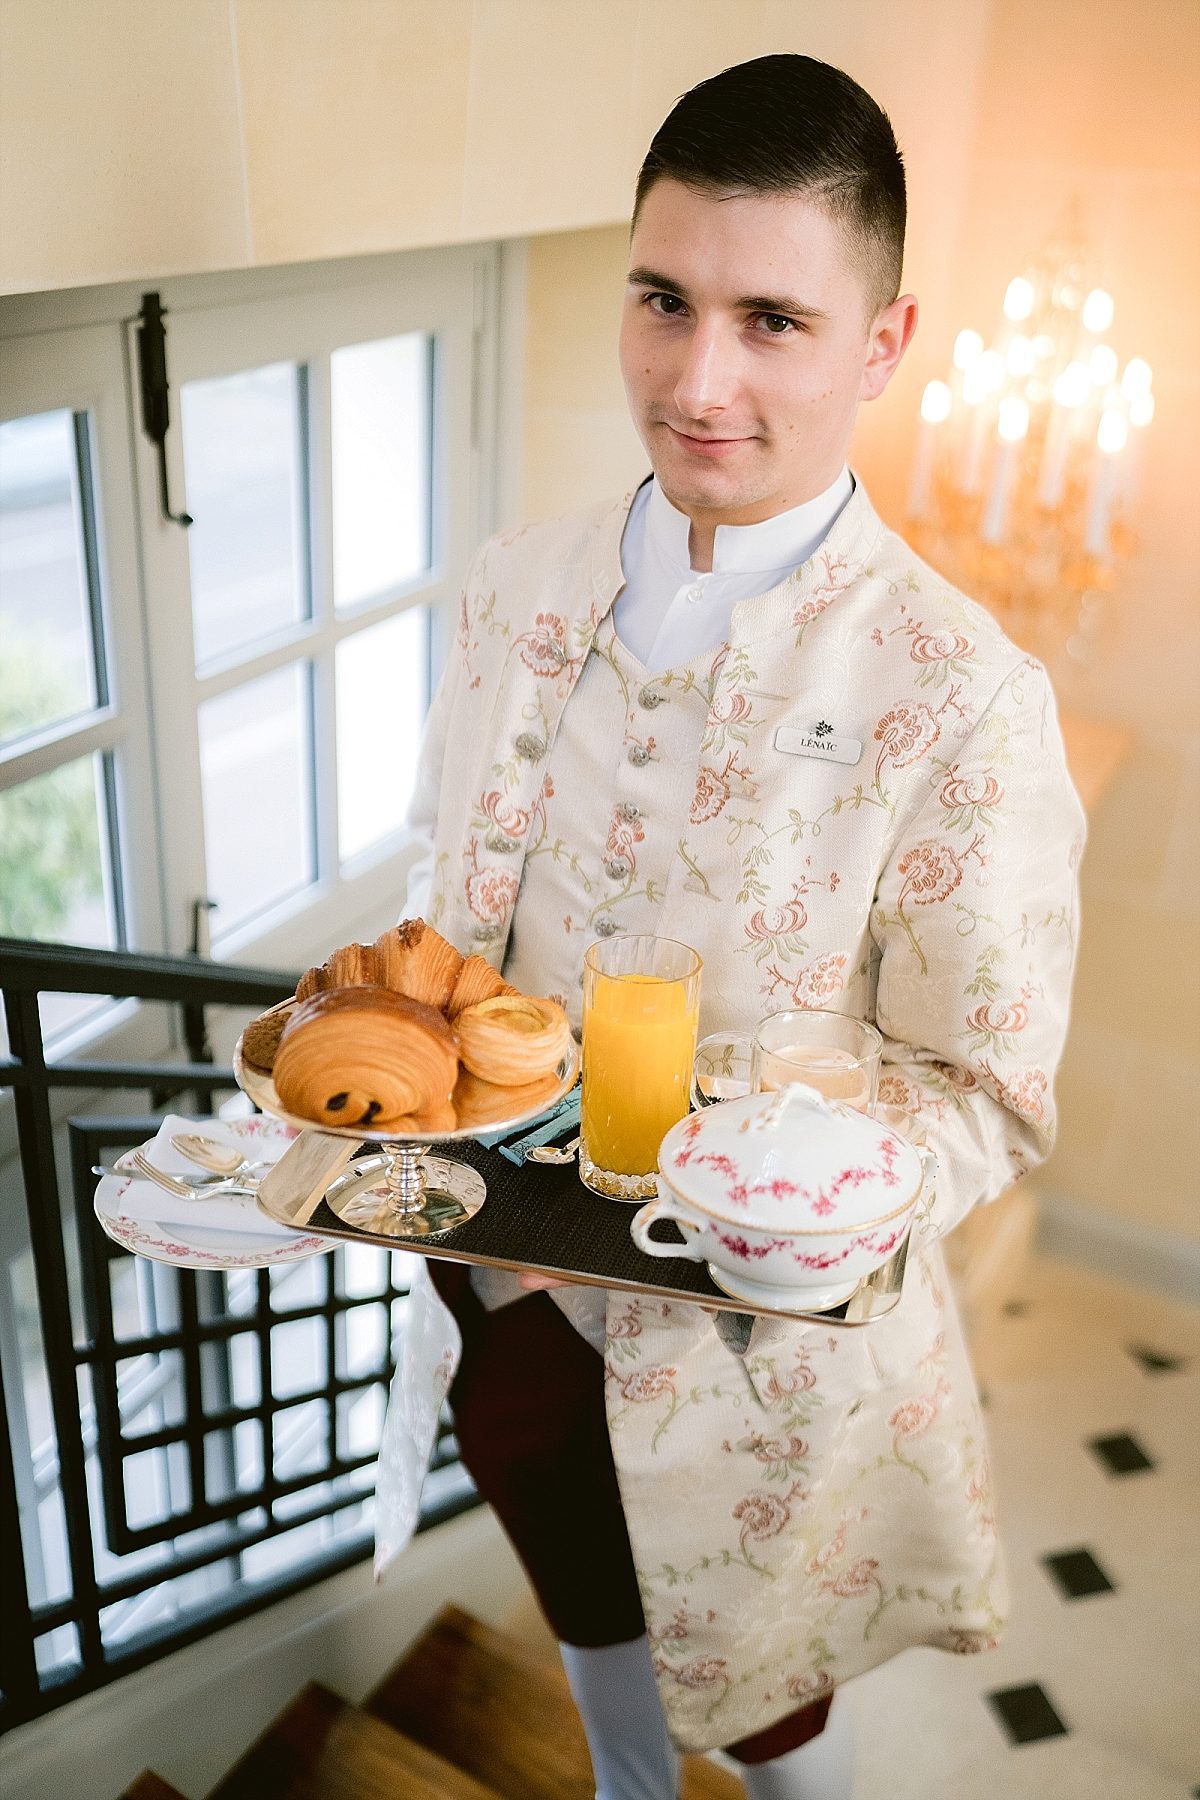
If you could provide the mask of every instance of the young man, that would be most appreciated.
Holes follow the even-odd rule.
[[[639,177],[620,352],[629,403],[654,474],[623,499],[487,541],[466,578],[458,642],[431,712],[412,822],[429,846],[407,900],[465,950],[483,950],[527,991],[559,992],[578,1023],[581,956],[594,938],[628,930],[683,938],[704,956],[703,1031],[747,1027],[786,1005],[826,1006],[875,1021],[886,1041],[881,1097],[912,1112],[940,1159],[936,1189],[924,1201],[900,1307],[862,1332],[729,1315],[556,1286],[431,1260],[414,1282],[411,1358],[397,1392],[430,1375],[424,1406],[393,1405],[383,1462],[408,1474],[402,1501],[383,1483],[383,1554],[410,1523],[437,1402],[448,1384],[462,1456],[517,1546],[562,1648],[605,1800],[667,1800],[675,1794],[674,1747],[731,1749],[752,1796],[850,1796],[842,1703],[822,1732],[834,1686],[912,1643],[981,1650],[1001,1628],[1004,1599],[981,1420],[936,1238],[1046,1155],[1053,1136],[1051,1078],[1065,1036],[1081,826],[1044,673],[883,525],[845,464],[858,405],[881,394],[913,334],[917,302],[899,293],[905,210],[903,167],[886,116],[848,76],[804,57],[772,56],[724,72],[681,98],[655,138]]]

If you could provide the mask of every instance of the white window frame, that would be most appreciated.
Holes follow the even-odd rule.
[[[143,292],[157,290],[167,315],[167,371],[172,387],[168,452],[171,495],[181,494],[179,378],[172,364],[174,331],[182,339],[193,317],[219,333],[221,314],[256,321],[255,355],[233,355],[229,369],[289,359],[283,341],[272,344],[265,326],[273,315],[298,350],[314,342],[314,326],[324,318],[326,347],[436,327],[438,282],[459,299],[452,337],[443,341],[444,405],[469,418],[469,454],[451,482],[445,530],[433,543],[437,582],[412,589],[409,600],[431,606],[431,687],[436,684],[454,631],[457,593],[469,556],[486,533],[518,516],[520,491],[526,247],[515,240],[202,276],[146,278],[99,288],[0,297],[0,417],[65,409],[94,413],[95,478],[110,706],[22,743],[0,765],[22,778],[98,748],[119,750],[117,789],[127,945],[134,950],[178,953],[191,947],[191,901],[204,893],[194,856],[204,843],[192,769],[186,822],[177,818],[173,843],[158,769],[170,736],[161,723],[193,676],[184,529],[160,519],[156,452],[141,430],[134,328]],[[221,944],[222,961],[298,967],[400,906],[409,854],[395,841]],[[159,1010],[128,1006],[109,1009],[55,1046],[56,1054],[98,1054],[149,1060],[172,1049],[176,1035]],[[153,598],[160,576],[187,631],[184,652],[172,647]],[[11,1095],[0,1096],[0,1162],[15,1149]],[[375,616],[371,610],[328,622],[323,643]],[[348,328],[341,335],[328,329],[340,306]],[[180,849],[180,831],[191,833],[190,849]]]

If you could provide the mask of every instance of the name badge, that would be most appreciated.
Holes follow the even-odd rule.
[[[861,759],[862,741],[833,735],[832,728],[822,721],[809,730],[780,726],[774,737],[774,748],[787,754],[808,756],[845,764],[855,764]]]

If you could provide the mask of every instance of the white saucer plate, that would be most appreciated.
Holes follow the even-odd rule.
[[[709,1261],[705,1266],[715,1285],[731,1298],[744,1300],[749,1304],[790,1313],[811,1313],[828,1311],[848,1300],[859,1288],[859,1281],[822,1288],[772,1286],[729,1275],[727,1271]]]
[[[132,1188],[139,1189],[139,1199],[158,1190],[131,1174],[102,1177],[94,1195],[94,1209],[99,1224],[109,1238],[136,1255],[177,1267],[206,1271],[267,1267],[301,1261],[337,1248],[337,1240],[308,1233],[297,1233],[290,1242],[254,1229],[258,1213],[252,1199],[246,1199],[249,1230],[241,1232],[218,1231],[199,1224],[185,1226],[126,1216],[122,1202]],[[227,1131],[246,1142],[248,1155],[281,1155],[296,1134],[293,1129],[274,1120],[257,1116],[249,1119],[222,1122]],[[132,1150],[116,1160],[119,1169],[132,1154]],[[140,1147],[148,1154],[153,1139]]]

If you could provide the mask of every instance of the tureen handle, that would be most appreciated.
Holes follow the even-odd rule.
[[[661,1195],[640,1208],[631,1221],[630,1230],[636,1244],[648,1256],[662,1258],[684,1258],[701,1261],[705,1260],[704,1253],[697,1247],[696,1240],[702,1232],[696,1220],[669,1197]],[[657,1219],[671,1219],[677,1223],[684,1235],[684,1243],[664,1243],[652,1238],[651,1229]]]
[[[814,1087],[800,1082],[789,1082],[779,1088],[768,1106],[757,1112],[740,1126],[743,1131],[759,1132],[775,1128],[788,1110],[797,1105],[827,1113],[832,1110],[830,1101]]]

